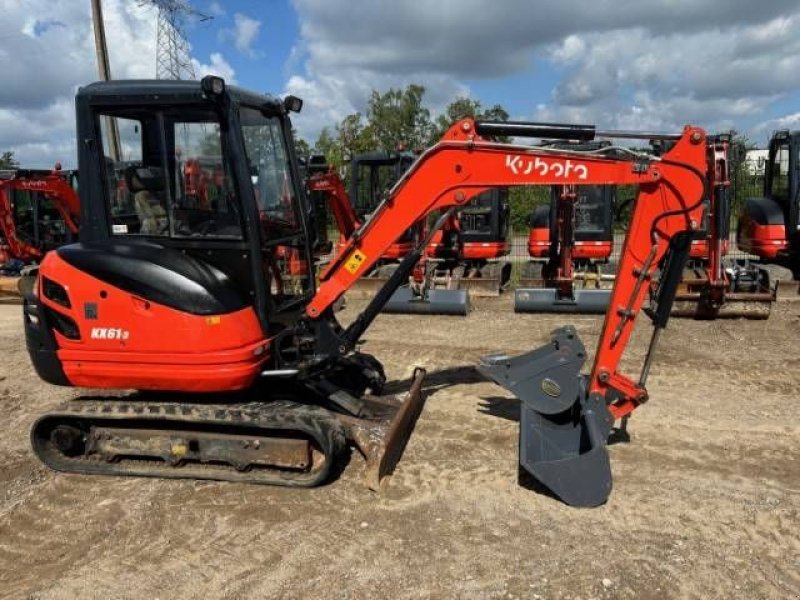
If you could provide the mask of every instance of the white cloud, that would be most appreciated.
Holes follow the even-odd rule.
[[[220,17],[226,14],[225,10],[219,1],[213,0],[208,5],[206,12],[210,15],[216,17]]]
[[[428,82],[429,92],[439,96],[463,88],[465,80],[491,80],[529,72],[541,60],[558,74],[549,103],[531,108],[527,118],[578,119],[606,126],[635,126],[648,129],[680,127],[686,120],[713,128],[757,120],[778,99],[800,91],[800,6],[787,0],[650,0],[617,0],[540,2],[509,0],[499,3],[486,0],[442,0],[438,2],[381,0],[293,0],[301,25],[301,39],[292,54],[293,64],[302,64],[302,71],[290,79],[287,89],[298,91],[300,82],[307,91],[310,120],[330,124],[354,108],[363,110],[369,90],[410,81]],[[310,124],[304,131],[311,138],[317,126]]]
[[[770,135],[773,131],[783,129],[796,129],[800,128],[800,112],[795,112],[784,116],[764,121],[754,127],[754,131],[760,134]]]
[[[206,75],[216,75],[222,77],[227,83],[236,84],[235,70],[225,59],[220,53],[212,53],[210,56],[210,64],[204,64],[193,58],[192,61],[195,73],[198,79],[202,78]]]
[[[76,158],[74,96],[78,87],[98,79],[94,41],[89,3],[70,0],[27,0],[0,2],[3,9],[3,22],[0,35],[0,60],[6,85],[0,86],[0,151],[13,150],[24,167],[51,167],[56,160],[68,167],[75,166]],[[156,65],[156,21],[153,9],[128,0],[105,0],[103,6],[112,78],[154,78]],[[211,55],[209,65],[195,64],[204,71],[216,72],[230,79],[234,77],[233,71],[222,55]]]
[[[260,21],[247,16],[241,13],[234,13],[234,27],[220,30],[218,38],[222,41],[227,40],[231,40],[238,51],[252,58],[259,56],[252,47],[252,46],[258,36],[261,25]]]

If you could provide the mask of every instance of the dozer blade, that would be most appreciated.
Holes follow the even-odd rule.
[[[514,311],[518,313],[565,313],[588,314],[604,314],[607,309],[611,295],[612,289],[573,289],[573,297],[559,297],[557,289],[552,288],[516,288],[514,302]]]
[[[725,301],[719,306],[710,305],[700,294],[694,293],[678,294],[674,301],[670,315],[679,318],[688,318],[700,320],[730,319],[741,318],[752,320],[763,320],[769,318],[775,297],[769,294],[749,294],[729,293],[725,295]]]
[[[461,289],[433,289],[428,291],[425,297],[418,297],[409,287],[405,286],[397,289],[382,309],[384,313],[407,314],[433,314],[466,316],[470,310],[468,291]]]
[[[519,460],[522,467],[556,496],[569,505],[583,507],[598,506],[606,501],[611,490],[612,480],[606,443],[613,420],[602,398],[587,396],[586,382],[579,372],[586,358],[585,349],[573,327],[563,327],[552,332],[551,344],[514,358],[501,355],[492,355],[482,358],[478,368],[480,372],[516,395],[522,402],[520,423]]]
[[[20,277],[14,277],[0,276],[0,303],[21,303],[22,293],[19,286],[20,284]]]
[[[424,369],[416,368],[412,377],[412,383],[405,400],[400,401],[393,397],[380,396],[366,399],[367,407],[382,417],[376,420],[360,419],[350,419],[348,425],[346,416],[342,418],[347,427],[347,437],[353,440],[366,459],[366,482],[370,490],[379,491],[387,477],[391,475],[403,452],[417,420],[421,413],[424,403],[422,387],[426,373]]]

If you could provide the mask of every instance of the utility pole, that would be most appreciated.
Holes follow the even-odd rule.
[[[91,0],[92,13],[97,60],[99,75],[100,79],[104,81],[109,81],[111,77],[102,9],[101,0]],[[112,159],[117,163],[120,159],[120,150],[119,133],[116,120],[107,116],[106,121],[109,140],[109,149]]]

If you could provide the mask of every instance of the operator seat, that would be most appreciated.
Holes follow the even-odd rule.
[[[163,235],[167,234],[168,224],[167,214],[163,202],[159,197],[164,191],[164,178],[162,169],[155,167],[131,166],[126,169],[125,177],[128,188],[134,196],[134,206],[140,225],[139,233],[146,235]]]

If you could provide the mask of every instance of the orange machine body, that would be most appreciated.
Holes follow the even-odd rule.
[[[54,327],[60,361],[70,385],[97,388],[122,388],[203,392],[231,391],[248,388],[259,374],[268,356],[269,342],[263,335],[254,310],[250,307],[228,314],[210,315],[189,314],[142,298],[93,277],[67,263],[54,251],[46,255],[41,267],[39,297],[54,321],[64,316],[77,331],[77,336],[62,325]],[[63,283],[69,306],[53,300],[43,287],[46,280]]]

